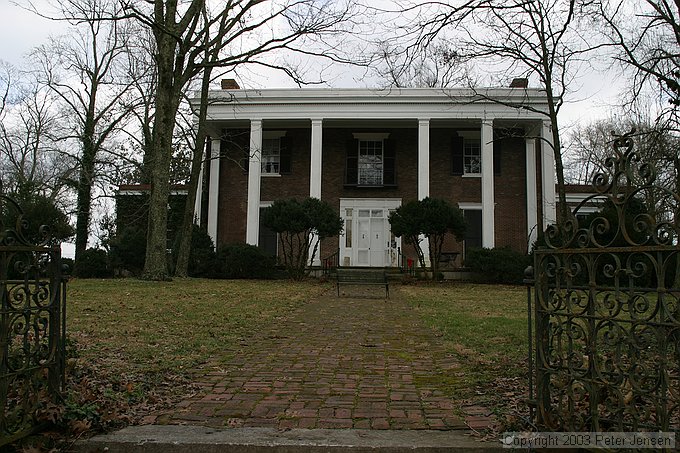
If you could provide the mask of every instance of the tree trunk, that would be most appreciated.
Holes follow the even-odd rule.
[[[147,240],[147,247],[142,278],[150,280],[167,280],[169,276],[167,257],[167,226],[170,171],[170,162],[172,154],[172,140],[179,97],[173,85],[172,72],[167,72],[159,66],[159,83],[156,98],[156,111],[153,132],[153,143],[149,149],[152,154],[147,161],[151,168],[149,172],[151,179],[151,194],[149,202]],[[160,61],[163,56],[159,45]],[[173,67],[171,62],[168,66]]]
[[[92,182],[94,178],[97,148],[94,143],[94,102],[91,102],[84,127],[83,135],[81,139],[82,152],[81,165],[78,181],[77,192],[76,234],[75,241],[75,255],[73,275],[78,276],[80,271],[79,262],[87,248],[87,244],[89,236],[89,229],[91,217],[91,202]],[[90,99],[93,101],[94,97]]]
[[[89,227],[91,215],[91,178],[87,175],[92,173],[85,171],[85,168],[81,168],[77,190],[77,213],[76,226],[75,249],[75,255],[73,275],[79,276],[79,263],[86,249],[89,235]],[[83,157],[83,166],[86,160]]]
[[[674,162],[675,184],[675,193],[680,195],[680,160],[676,155],[673,160]],[[677,252],[676,257],[676,266],[674,279],[673,283],[673,287],[677,289],[680,288],[680,252]],[[675,225],[680,227],[680,206],[675,205],[674,217]],[[678,313],[680,313],[680,304],[676,304]],[[673,203],[673,200],[670,201]]]
[[[207,112],[209,87],[212,69],[210,66],[204,69],[201,88],[201,97],[198,122],[198,128],[194,153],[192,159],[191,173],[186,203],[181,227],[179,232],[180,240],[175,269],[175,277],[187,277],[191,247],[191,241],[194,219],[194,209],[198,190],[202,190],[202,181],[200,180],[206,137],[206,127],[205,127]],[[218,244],[214,244],[216,252]]]

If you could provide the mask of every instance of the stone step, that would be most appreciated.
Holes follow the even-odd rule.
[[[500,453],[504,450],[499,442],[482,442],[471,437],[469,431],[394,430],[310,429],[279,430],[271,428],[215,428],[180,425],[147,425],[129,427],[116,432],[98,436],[76,443],[75,451],[79,453],[107,452],[112,453],[185,453],[253,453],[257,452],[296,453],[346,452],[350,453],[449,453],[496,452]]]

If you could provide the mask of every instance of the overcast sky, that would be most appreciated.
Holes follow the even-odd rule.
[[[27,54],[35,47],[45,43],[50,35],[65,34],[67,24],[42,18],[20,7],[12,0],[0,0],[0,15],[2,26],[0,26],[0,59],[18,67],[25,65]],[[571,101],[564,106],[560,116],[560,127],[565,139],[571,127],[580,123],[584,124],[605,116],[613,110],[621,84],[616,77],[593,74],[582,78],[578,83],[580,92],[572,96]],[[280,87],[291,87],[295,86],[291,81],[286,79],[280,73],[266,74],[258,67],[259,76],[245,77],[247,85],[243,88]],[[337,76],[332,79],[333,87],[364,87],[372,82],[362,78],[362,72],[341,68],[336,71]],[[39,7],[46,4],[46,0],[32,0]],[[16,0],[20,3],[26,0]]]
[[[25,57],[32,48],[45,42],[50,34],[62,34],[65,29],[65,24],[44,19],[21,8],[9,0],[0,0],[0,16],[2,23],[0,30],[0,58],[16,66],[21,66],[25,61]],[[578,98],[578,102],[573,102],[564,106],[560,121],[563,128],[583,120],[587,122],[600,117],[606,116],[615,102],[617,93],[619,89],[616,78],[594,74],[593,76],[583,78],[579,83],[581,87],[579,94],[573,97],[572,102]],[[274,74],[267,76],[249,79],[252,84],[249,88],[294,86],[292,82],[288,81],[279,74]],[[336,87],[362,87],[369,83],[361,80],[361,73],[354,76],[347,75],[349,71],[341,71],[345,76],[335,78],[333,82]],[[44,4],[46,0],[33,0],[37,5]]]

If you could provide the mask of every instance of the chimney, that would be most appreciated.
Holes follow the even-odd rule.
[[[528,79],[526,78],[514,78],[510,84],[510,88],[527,88],[528,86]]]
[[[240,89],[240,87],[236,81],[235,79],[222,79],[221,82],[221,88],[224,90],[236,90]]]

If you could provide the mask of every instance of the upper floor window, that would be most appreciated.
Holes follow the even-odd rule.
[[[481,174],[481,147],[480,140],[472,139],[464,139],[463,156],[463,166],[464,174]]]
[[[260,158],[262,175],[275,175],[291,173],[291,154],[290,145],[286,131],[263,131],[262,146]]]
[[[396,186],[396,154],[392,141],[388,139],[390,133],[353,133],[353,139],[349,143],[347,151],[345,184],[349,186],[373,187]]]
[[[377,186],[383,184],[383,144],[382,140],[359,140],[358,172],[358,185]]]
[[[281,158],[281,138],[270,138],[268,139],[263,139],[262,144],[262,152],[261,156],[262,174],[280,174]]]

